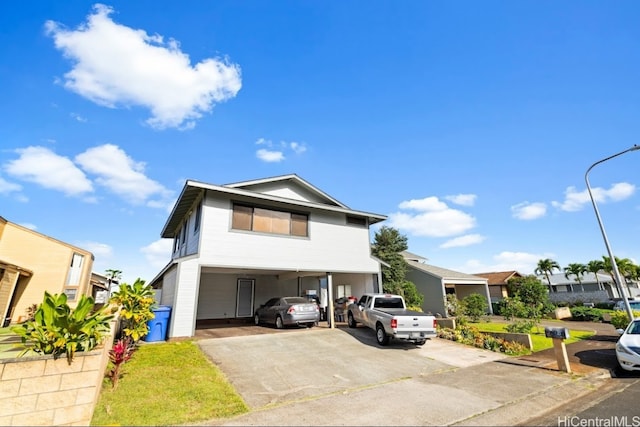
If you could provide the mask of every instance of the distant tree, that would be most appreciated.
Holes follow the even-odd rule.
[[[621,259],[617,257],[614,257],[619,272],[621,277],[624,281],[624,283],[619,283],[620,289],[624,284],[627,288],[628,295],[632,295],[629,288],[628,280],[631,276],[635,274],[636,269],[635,264],[631,260],[627,258]],[[611,258],[607,256],[603,256],[603,268],[610,276],[615,283],[617,283],[613,269],[613,265],[611,261]]]
[[[550,288],[551,284],[550,276],[553,272],[554,269],[561,270],[560,265],[555,261],[551,259],[542,259],[538,261],[537,267],[534,272],[536,274],[544,274],[548,282]]]
[[[547,313],[553,309],[553,304],[550,302],[547,287],[536,277],[532,275],[512,278],[508,282],[514,293],[514,297],[510,298],[510,302],[519,309],[509,311],[512,316],[531,319],[535,325],[539,325],[540,321]]]
[[[414,283],[406,280],[407,263],[401,253],[408,249],[407,241],[407,237],[401,234],[397,229],[383,225],[376,233],[374,237],[374,242],[372,246],[372,254],[390,266],[382,266],[383,291],[403,295],[408,306],[417,307],[421,307],[424,297],[418,291]]]
[[[111,286],[114,281],[118,281],[118,284],[121,279],[122,272],[121,270],[113,269],[108,269],[105,271],[108,282],[108,289],[110,294],[111,292]]]
[[[584,292],[584,288],[582,284],[582,277],[587,271],[586,265],[579,263],[571,263],[566,267],[564,268],[565,278],[569,279],[571,275],[575,276],[575,280],[579,283],[583,292]]]
[[[599,282],[598,272],[599,272],[604,269],[604,262],[601,260],[593,260],[588,262],[586,266],[588,272],[593,273],[596,279],[596,281],[598,285],[598,289],[603,289],[603,287],[600,281]]]

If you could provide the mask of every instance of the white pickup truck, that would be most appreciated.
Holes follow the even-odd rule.
[[[372,293],[368,293],[363,295],[357,303],[353,303],[348,306],[347,316],[348,326],[353,329],[360,323],[375,330],[377,342],[381,345],[387,345],[390,338],[414,342],[418,345],[422,345],[430,338],[437,337],[437,329],[436,319],[433,315],[407,309],[403,297],[399,295]]]

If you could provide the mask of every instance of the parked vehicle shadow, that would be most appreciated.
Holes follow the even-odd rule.
[[[391,339],[388,344],[389,345],[383,346],[379,345],[376,339],[374,331],[362,325],[359,325],[355,328],[349,328],[347,324],[337,324],[336,329],[346,333],[363,344],[385,350],[391,350],[395,351],[402,350],[408,351],[417,349],[421,347],[413,343],[400,340]],[[427,346],[430,340],[426,340],[428,341],[423,345]]]

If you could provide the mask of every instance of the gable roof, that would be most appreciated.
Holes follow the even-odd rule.
[[[486,283],[487,282],[486,278],[481,277],[460,272],[415,261],[411,260],[406,260],[409,266],[418,270],[440,278],[447,281],[452,282],[458,281],[473,282],[480,284]]]
[[[476,276],[483,277],[487,279],[489,285],[503,285],[507,284],[508,280],[514,277],[522,277],[522,274],[514,270],[510,271],[495,272],[481,273],[475,273]]]
[[[197,199],[206,191],[252,200],[276,202],[287,205],[342,213],[367,218],[371,225],[385,220],[388,216],[350,209],[310,184],[295,175],[285,175],[280,177],[235,183],[221,186],[192,180],[187,180],[161,232],[161,238],[173,238],[184,217],[189,213]],[[258,192],[249,189],[264,184],[286,180],[298,184],[310,191],[325,203],[314,202]]]
[[[401,254],[404,258],[406,260],[411,260],[420,262],[424,262],[428,260],[427,258],[421,256],[408,251],[402,251]]]

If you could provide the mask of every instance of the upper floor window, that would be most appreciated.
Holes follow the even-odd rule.
[[[201,220],[202,208],[202,199],[198,204],[196,209],[194,225],[194,235],[199,229]]]
[[[80,284],[80,279],[82,271],[82,268],[84,257],[82,254],[74,253],[72,257],[70,267],[68,271],[67,280],[66,285],[76,285],[76,286]]]
[[[304,237],[308,236],[308,216],[304,214],[275,210],[244,205],[234,204],[233,209],[232,228],[242,230]]]

